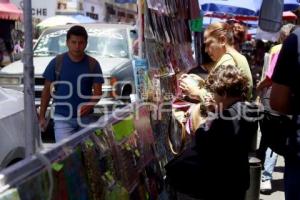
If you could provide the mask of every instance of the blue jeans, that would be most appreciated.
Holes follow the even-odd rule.
[[[273,172],[277,161],[278,155],[269,148],[267,148],[266,152],[264,165],[264,169],[262,173],[262,181],[272,180],[272,174]]]
[[[285,199],[288,200],[300,200],[300,161],[297,162],[299,163],[292,162],[288,162],[290,161],[286,160],[285,165],[284,183],[285,187]]]
[[[54,117],[54,126],[55,138],[56,142],[58,142],[77,132],[85,127],[85,125],[87,125],[97,120],[98,119],[90,115],[79,118],[70,118],[66,119],[64,116],[57,114],[55,114]]]

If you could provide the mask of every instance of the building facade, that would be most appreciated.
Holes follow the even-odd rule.
[[[118,23],[126,23],[135,24],[136,20],[137,12],[137,4],[133,3],[115,3],[115,0],[50,0],[46,1],[42,0],[32,0],[32,11],[33,23],[34,25],[47,18],[50,17],[61,14],[62,15],[70,15],[79,14],[91,17],[93,19],[99,22]],[[18,8],[23,9],[23,0],[11,0]]]

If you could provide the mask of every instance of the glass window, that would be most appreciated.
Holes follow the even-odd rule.
[[[129,48],[127,34],[126,29],[101,29],[96,28],[92,29],[87,29],[88,35],[89,35],[88,44],[86,49],[86,53],[93,55],[91,56],[110,57],[116,58],[120,57],[125,58],[129,58]],[[43,35],[38,42],[34,50],[34,56],[47,56],[56,55],[67,51],[66,42],[66,34],[67,30],[61,30]]]

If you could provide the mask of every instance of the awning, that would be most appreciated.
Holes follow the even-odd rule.
[[[7,0],[0,0],[0,19],[13,20],[17,20],[21,19],[23,11],[19,9],[12,3],[11,3]]]

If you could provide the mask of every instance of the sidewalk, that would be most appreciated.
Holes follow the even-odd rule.
[[[284,200],[284,185],[283,180],[284,164],[284,160],[282,156],[279,156],[277,162],[273,175],[272,187],[273,191],[272,191],[271,195],[266,195],[260,194],[260,200]]]

